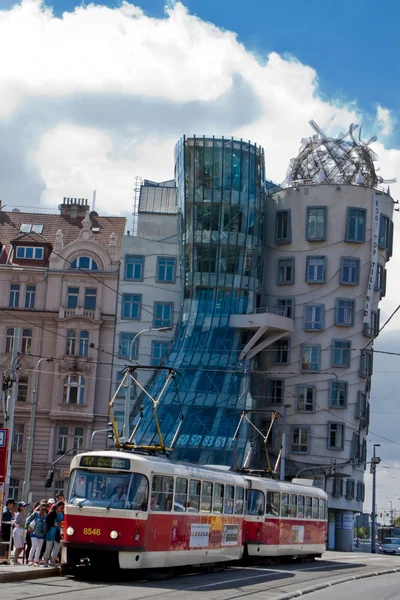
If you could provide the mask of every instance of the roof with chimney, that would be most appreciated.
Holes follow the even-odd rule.
[[[23,245],[31,245],[46,244],[53,247],[57,231],[62,230],[64,247],[78,238],[78,234],[83,228],[82,223],[90,207],[78,199],[69,199],[65,198],[63,204],[59,205],[60,214],[47,214],[28,212],[2,212],[0,204],[0,250],[3,258],[0,262],[4,262],[4,254],[8,255],[9,251],[14,244]],[[109,247],[111,233],[116,233],[116,259],[120,256],[121,239],[124,234],[126,222],[126,217],[99,216],[97,212],[91,211],[89,215],[93,239],[106,249]]]

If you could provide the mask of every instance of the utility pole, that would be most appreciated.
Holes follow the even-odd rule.
[[[381,446],[379,444],[373,444],[373,457],[371,460],[371,472],[373,477],[372,494],[372,502],[371,525],[372,523],[371,532],[371,553],[376,553],[376,467],[380,462],[380,458],[376,456],[376,448]]]
[[[6,410],[5,427],[8,428],[8,452],[5,485],[5,498],[9,497],[9,491],[11,472],[11,466],[14,423],[14,418],[16,399],[18,391],[17,378],[16,376],[18,364],[20,340],[20,328],[14,328],[14,332],[13,347],[11,359],[11,365],[10,384],[6,391]]]
[[[292,406],[289,404],[285,404],[283,408],[284,409],[283,414],[283,426],[282,437],[281,452],[280,475],[280,480],[285,482],[285,470],[286,448],[286,439],[287,417],[287,409]]]

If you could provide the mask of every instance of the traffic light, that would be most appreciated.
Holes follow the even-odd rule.
[[[50,488],[52,485],[54,477],[54,470],[50,469],[47,474],[47,476],[45,482],[45,486],[46,488]]]
[[[380,518],[382,518],[382,512],[379,513]]]
[[[107,435],[108,439],[109,439],[114,441],[114,433],[113,424],[112,422],[108,422],[107,427]]]

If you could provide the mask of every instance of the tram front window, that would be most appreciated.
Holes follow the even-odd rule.
[[[263,492],[259,490],[254,490],[250,489],[248,492],[247,515],[264,515],[264,509],[265,497]]]
[[[117,473],[107,474],[79,469],[74,471],[71,475],[69,503],[81,507],[85,506],[98,507],[110,509],[116,509],[147,510],[148,494],[148,481],[144,475],[132,473]]]

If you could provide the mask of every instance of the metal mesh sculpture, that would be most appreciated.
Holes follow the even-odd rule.
[[[290,185],[298,183],[303,184],[319,183],[364,185],[366,187],[374,188],[381,183],[390,183],[396,180],[385,180],[377,174],[378,169],[375,168],[374,163],[378,157],[370,146],[377,139],[375,135],[366,142],[361,141],[362,126],[359,130],[357,140],[354,134],[359,125],[351,124],[347,132],[336,138],[329,137],[324,132],[314,121],[309,121],[316,134],[309,138],[303,138],[298,156],[290,161],[286,183]]]

